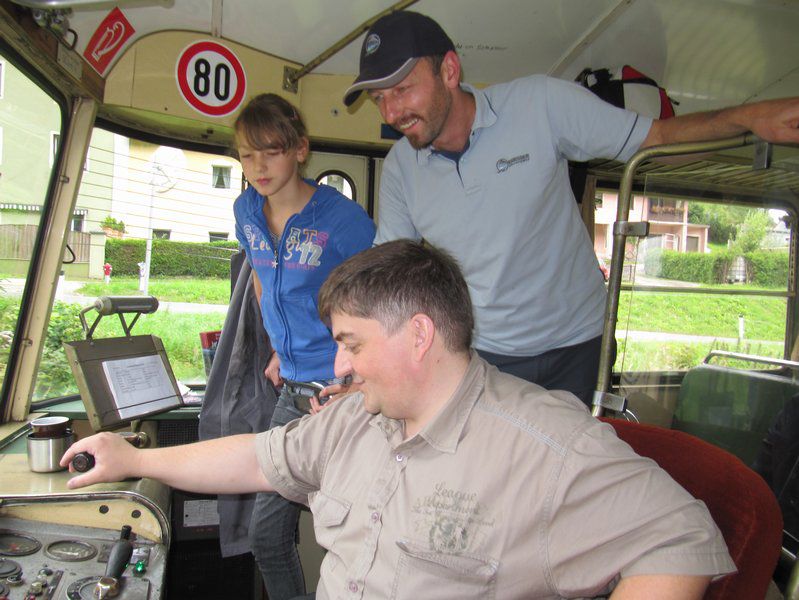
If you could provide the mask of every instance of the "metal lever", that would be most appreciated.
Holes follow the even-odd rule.
[[[120,539],[115,543],[110,552],[107,564],[105,575],[99,580],[94,589],[93,598],[99,600],[106,598],[112,598],[118,595],[120,590],[120,581],[123,573],[132,555],[133,549],[133,545],[129,538],[131,533],[131,527],[126,525],[121,528]]]

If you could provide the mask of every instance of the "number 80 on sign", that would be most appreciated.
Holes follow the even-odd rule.
[[[176,76],[180,92],[189,105],[202,114],[212,116],[224,116],[236,110],[244,97],[246,89],[246,78],[240,61],[230,49],[216,42],[202,41],[190,45],[180,54],[176,69]]]

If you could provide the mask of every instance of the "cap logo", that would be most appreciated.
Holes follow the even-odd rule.
[[[365,56],[368,56],[372,54],[379,48],[381,41],[380,36],[372,32],[367,38],[365,43],[364,50]]]

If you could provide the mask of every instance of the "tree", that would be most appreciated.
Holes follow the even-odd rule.
[[[689,223],[709,225],[708,237],[710,242],[725,245],[731,240],[735,238],[737,226],[743,222],[750,209],[743,207],[697,202],[689,202]]]
[[[760,249],[767,235],[769,230],[773,228],[774,224],[766,211],[754,209],[747,212],[743,222],[736,226],[736,231],[735,238],[731,245],[731,249],[738,255],[742,255]]]

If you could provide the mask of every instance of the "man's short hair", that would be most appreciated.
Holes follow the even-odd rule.
[[[364,251],[350,258],[335,268],[321,287],[319,295],[319,314],[325,321],[336,312],[358,317],[377,320],[389,335],[394,333],[415,314],[425,314],[432,320],[448,349],[455,352],[469,350],[474,323],[472,306],[467,286],[457,262],[449,254],[428,245],[410,240],[394,240]]]

